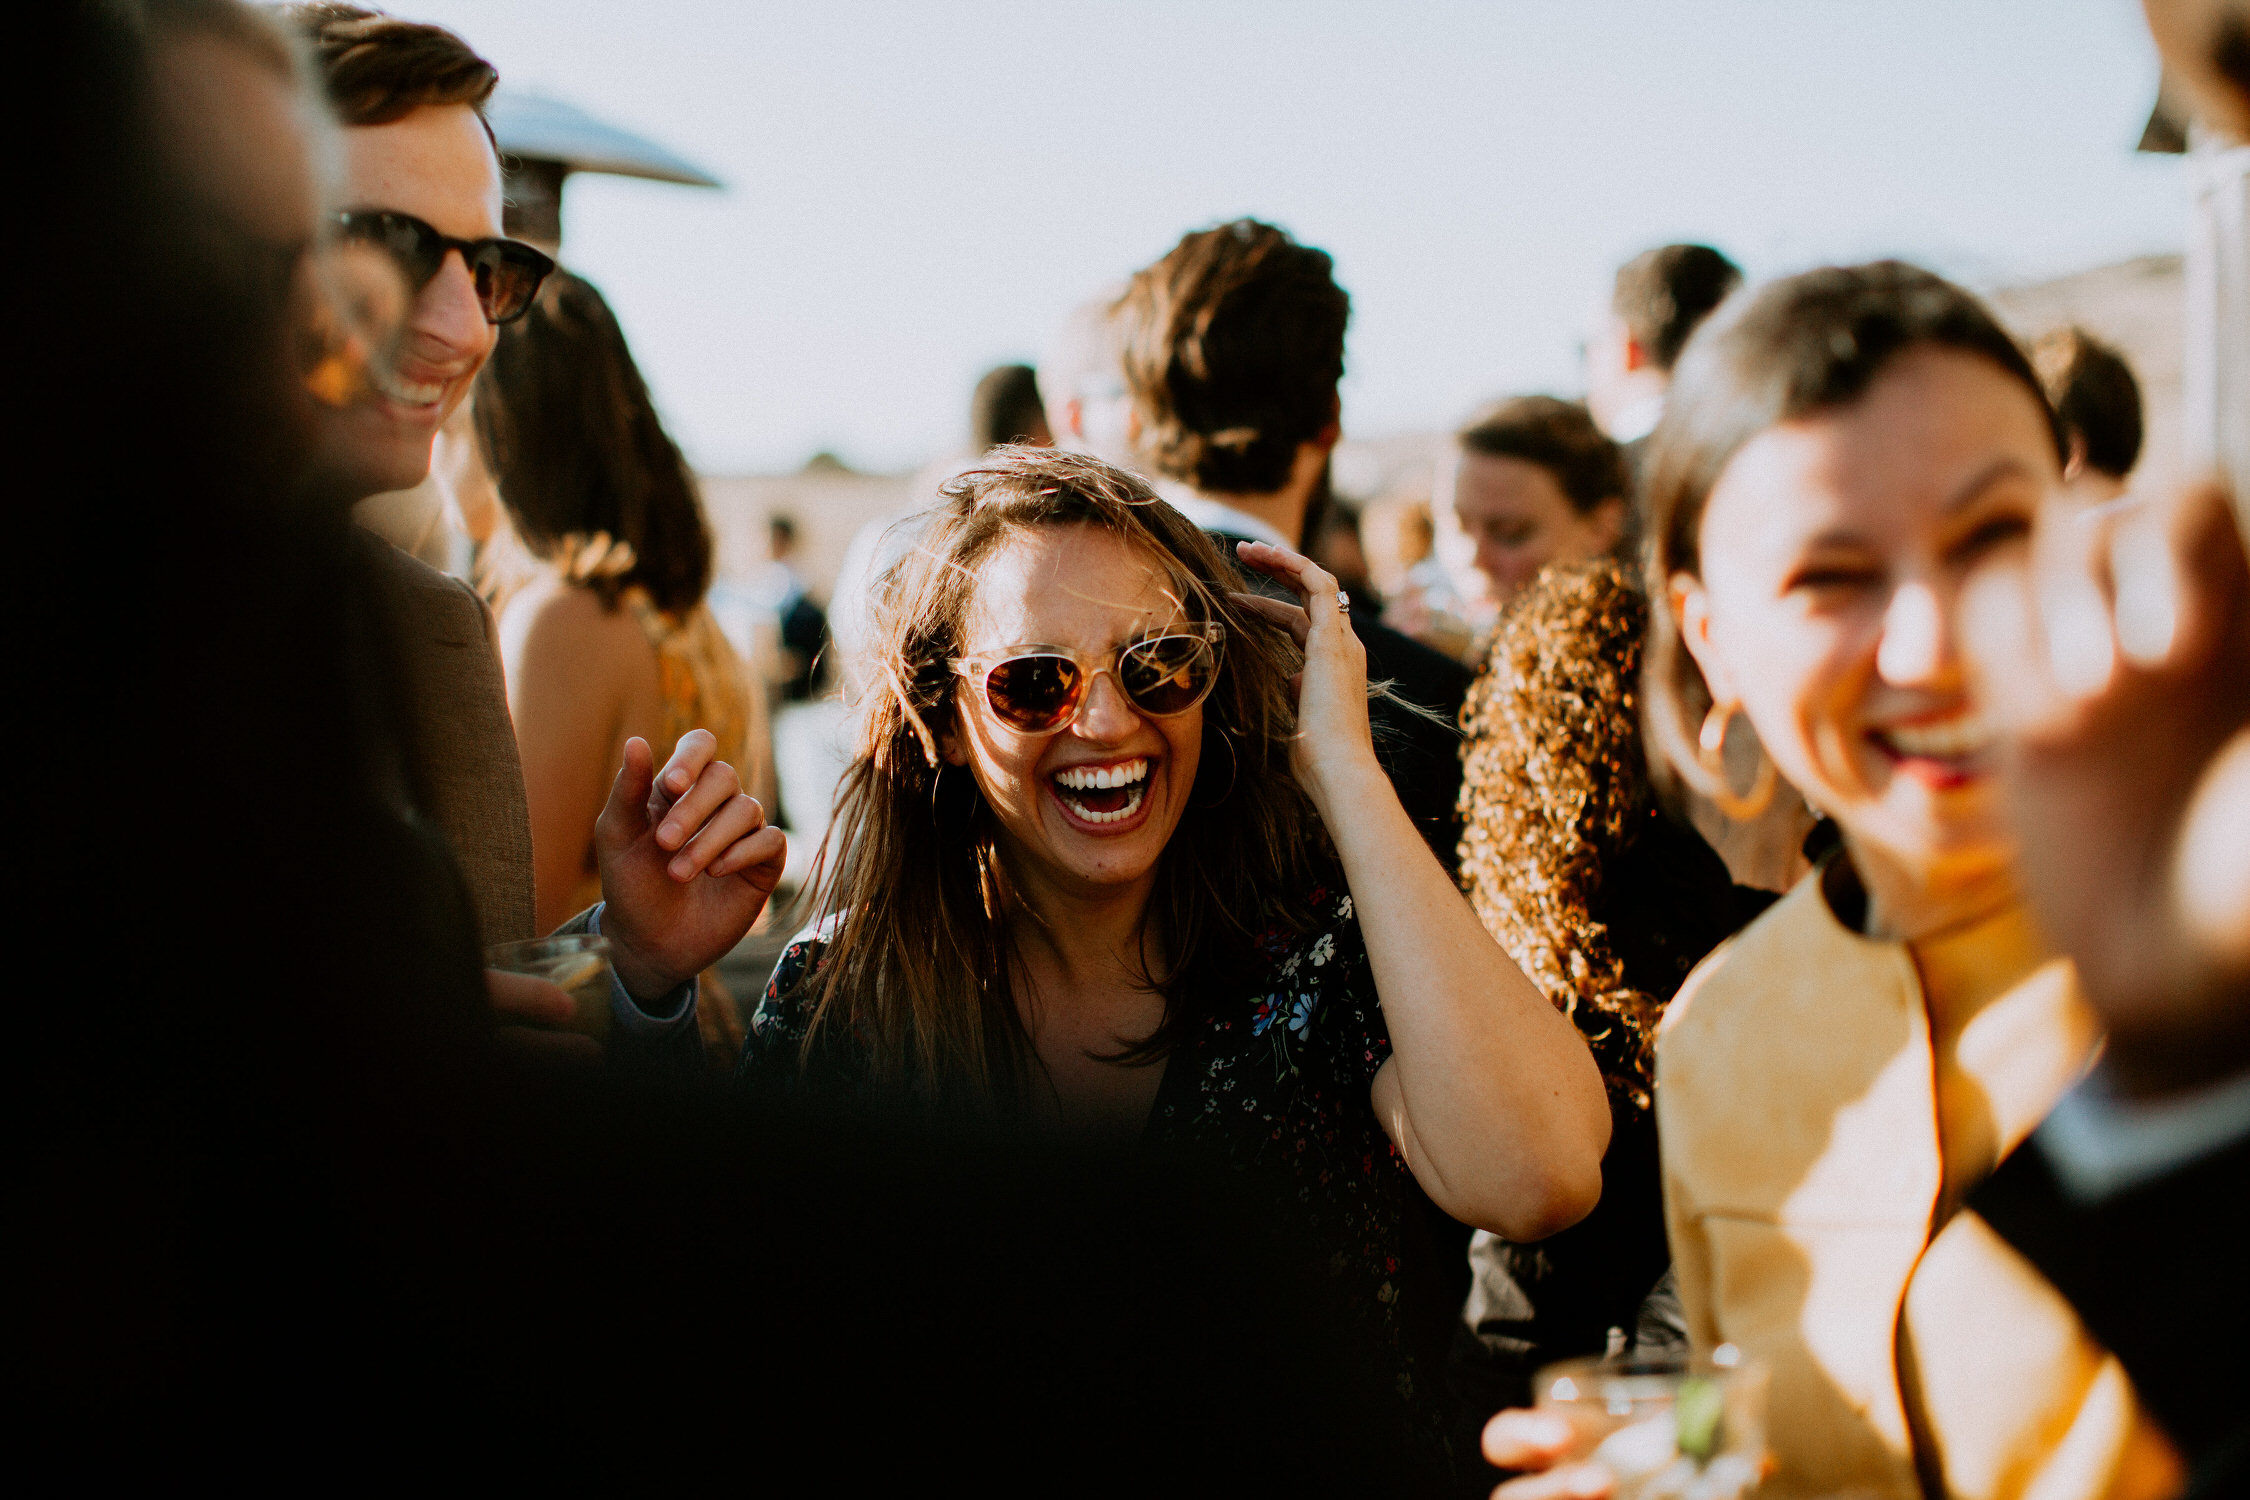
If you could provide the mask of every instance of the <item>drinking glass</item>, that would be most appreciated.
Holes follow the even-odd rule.
[[[1733,1345],[1722,1345],[1709,1356],[1620,1354],[1567,1361],[1541,1369],[1535,1385],[1536,1407],[1566,1417],[1577,1437],[1569,1458],[1601,1464],[1616,1476],[1615,1500],[1737,1500],[1757,1485],[1765,1466],[1764,1419],[1766,1380],[1764,1367],[1743,1359]]]
[[[605,1043],[610,1029],[612,998],[611,944],[607,938],[591,934],[576,934],[493,945],[486,952],[487,967],[547,980],[561,987],[573,1000],[573,1017],[568,1027]]]

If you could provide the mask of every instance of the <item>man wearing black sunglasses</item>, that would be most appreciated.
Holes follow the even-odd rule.
[[[394,353],[375,361],[364,393],[324,416],[312,490],[339,506],[419,484],[429,474],[434,438],[494,349],[498,325],[521,315],[554,265],[542,252],[501,236],[501,177],[496,144],[482,112],[498,74],[454,33],[336,2],[293,6],[283,13],[309,40],[343,139],[342,211],[328,227],[342,241],[374,249],[394,267],[408,297]],[[631,748],[596,835],[606,901],[563,926],[608,936],[618,984],[610,1046],[624,1058],[686,1071],[700,1066],[692,978],[734,946],[764,901],[742,877],[716,877],[692,840],[724,814],[741,823],[748,799],[708,733],[690,733],[662,769]],[[454,851],[487,944],[535,936],[530,831],[524,783],[489,610],[469,587],[369,535],[369,556],[390,601],[413,740],[409,793]],[[556,1021],[539,996],[496,981],[494,1001],[519,1021]]]

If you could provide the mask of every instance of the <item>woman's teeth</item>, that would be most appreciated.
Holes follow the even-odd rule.
[[[1078,766],[1056,773],[1053,780],[1058,795],[1075,817],[1096,825],[1126,821],[1138,811],[1146,794],[1150,762],[1144,757],[1109,766]]]
[[[1145,756],[1111,766],[1087,766],[1073,767],[1057,773],[1055,779],[1062,786],[1074,789],[1114,788],[1145,780],[1149,764]]]
[[[1914,725],[1898,725],[1879,731],[1881,738],[1899,754],[1906,757],[1945,760],[1968,758],[1981,754],[1992,745],[1993,736],[1987,723],[1977,715],[1964,715],[1944,721]]]

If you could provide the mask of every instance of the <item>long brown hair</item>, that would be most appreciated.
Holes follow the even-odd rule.
[[[1017,899],[996,843],[997,826],[969,771],[944,764],[938,742],[961,708],[951,661],[961,650],[983,563],[1012,540],[1048,528],[1091,525],[1145,549],[1167,574],[1182,620],[1224,627],[1218,682],[1203,706],[1202,756],[1186,814],[1163,854],[1140,942],[1144,974],[1165,1001],[1165,1019],[1150,1037],[1126,1044],[1122,1062],[1161,1057],[1192,1022],[1197,997],[1225,981],[1248,956],[1251,936],[1274,922],[1301,930],[1310,917],[1300,906],[1328,844],[1288,767],[1295,722],[1286,680],[1302,663],[1292,639],[1231,599],[1240,577],[1207,536],[1133,475],[1084,454],[1006,446],[944,486],[917,545],[878,583],[872,604],[874,681],[859,708],[856,745],[816,880],[826,951],[806,982],[814,1005],[802,1058],[832,1046],[865,1055],[875,1084],[904,1097],[981,1112],[1020,1104],[1035,1063],[1011,984],[1015,922],[1037,920]]]
[[[509,519],[529,551],[546,561],[585,554],[592,543],[620,544],[617,566],[583,580],[611,607],[626,586],[642,585],[659,610],[683,615],[704,598],[713,570],[713,541],[694,474],[662,424],[615,315],[595,286],[565,270],[548,277],[523,319],[501,328],[492,356],[478,380],[471,414]]]
[[[1901,353],[1932,346],[1981,357],[2019,384],[2047,418],[2059,462],[2068,454],[2039,380],[2022,349],[1974,296],[1928,271],[1894,260],[1856,266],[1823,268],[1784,279],[1727,303],[1691,339],[1674,375],[1663,418],[1653,436],[1645,480],[1645,584],[1651,604],[1643,693],[1652,776],[1661,792],[1675,794],[1682,779],[1696,785],[1695,727],[1712,705],[1708,688],[1685,648],[1666,600],[1673,576],[1701,577],[1700,526],[1711,491],[1735,454],[1755,436],[1779,424],[1856,402]]]

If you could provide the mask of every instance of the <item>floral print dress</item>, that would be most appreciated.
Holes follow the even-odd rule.
[[[1255,981],[1246,992],[1218,996],[1168,1061],[1143,1137],[1146,1144],[1206,1154],[1260,1180],[1295,1220],[1309,1261],[1325,1271],[1376,1347],[1395,1360],[1393,1385],[1404,1406],[1410,1436],[1422,1446],[1444,1447],[1443,1375],[1407,1322],[1409,1281],[1427,1284],[1433,1268],[1411,1266],[1409,1217],[1435,1213],[1379,1122],[1371,1098],[1371,1081],[1391,1052],[1352,898],[1339,880],[1310,894],[1315,920],[1306,933],[1271,926],[1256,939]],[[818,965],[822,941],[811,935],[787,948],[750,1023],[740,1076],[747,1087],[793,1087],[808,1017],[800,982]]]

